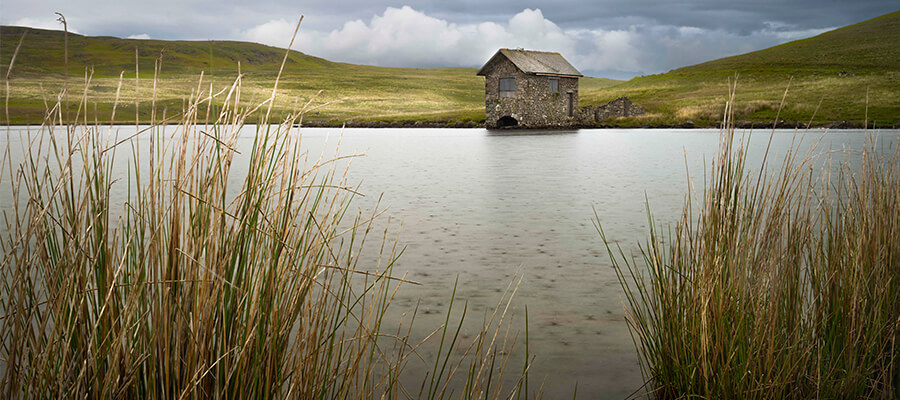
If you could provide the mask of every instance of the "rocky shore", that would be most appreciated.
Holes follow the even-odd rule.
[[[465,121],[440,122],[430,121],[398,121],[394,122],[380,121],[348,121],[344,124],[330,121],[312,121],[303,123],[302,127],[339,127],[344,126],[354,128],[485,128],[484,122]],[[696,125],[691,121],[687,121],[677,124],[663,124],[641,125],[640,126],[604,123],[588,124],[581,124],[564,128],[553,127],[535,128],[509,127],[500,128],[497,130],[550,129],[562,130],[581,129],[697,129],[721,128],[721,122],[711,125]],[[861,121],[835,121],[830,123],[809,125],[803,122],[783,120],[774,125],[775,129],[862,129],[867,128],[900,129],[900,125],[885,126],[879,125],[875,122],[869,122],[867,127]],[[741,129],[772,129],[773,122],[753,121],[736,121],[735,127]]]

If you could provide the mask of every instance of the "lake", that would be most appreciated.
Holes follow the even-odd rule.
[[[647,205],[656,221],[664,227],[677,221],[687,196],[700,197],[705,172],[712,162],[719,142],[719,130],[651,130],[507,131],[497,132],[478,129],[346,129],[302,128],[302,145],[312,154],[332,154],[340,141],[339,154],[365,153],[352,161],[348,180],[364,195],[355,199],[351,209],[370,214],[378,199],[391,217],[390,237],[399,233],[399,245],[406,248],[393,271],[422,285],[404,285],[394,302],[397,315],[419,305],[413,338],[421,338],[443,322],[454,282],[458,279],[454,316],[467,301],[469,313],[464,336],[478,328],[485,312],[491,311],[515,276],[525,277],[512,304],[513,328],[524,337],[524,306],[528,307],[530,352],[536,356],[529,380],[533,390],[543,381],[547,398],[571,397],[576,385],[579,398],[624,398],[643,384],[634,347],[625,322],[624,297],[604,246],[592,222],[595,211],[608,237],[632,255],[648,233]],[[861,149],[867,135],[861,131],[811,131],[802,136],[788,129],[774,134],[769,160],[780,160],[794,140],[805,150],[817,140],[816,154],[846,154],[832,150]],[[770,132],[756,131],[750,140],[750,165],[755,169],[764,153]],[[18,127],[3,136],[15,162],[20,159],[26,128]],[[891,147],[900,136],[896,131],[878,131],[869,137]],[[415,359],[406,368],[412,376],[431,368]],[[238,149],[250,149],[253,127],[248,127]],[[5,211],[13,202],[5,189],[0,194]],[[132,135],[134,127],[119,127],[117,137]],[[423,348],[422,355],[434,356],[435,346]],[[698,186],[691,194],[688,190],[688,181]],[[2,177],[4,186],[9,182],[8,171]]]

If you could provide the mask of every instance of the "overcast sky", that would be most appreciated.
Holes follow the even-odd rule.
[[[53,11],[65,13],[71,30],[82,34],[140,38],[201,40],[212,39],[248,40],[286,48],[298,17],[305,15],[294,49],[331,60],[373,65],[413,67],[479,67],[500,47],[558,51],[586,75],[624,79],[638,75],[664,72],[678,67],[755,50],[798,39],[895,11],[900,7],[895,0],[731,0],[555,0],[443,1],[309,0],[195,1],[185,0],[0,0],[0,24],[60,29]]]

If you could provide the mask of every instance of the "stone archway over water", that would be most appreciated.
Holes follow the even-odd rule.
[[[499,127],[505,127],[516,126],[518,125],[518,121],[514,118],[510,116],[503,116],[498,120],[497,125]]]

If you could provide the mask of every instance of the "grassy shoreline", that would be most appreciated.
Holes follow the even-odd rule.
[[[348,121],[344,122],[334,121],[306,121],[301,126],[305,128],[343,128],[396,129],[419,129],[426,128],[455,129],[485,129],[484,122],[465,121],[428,121],[416,120],[414,121],[376,121],[364,122]],[[884,129],[898,129],[900,125],[882,126],[872,122],[865,124],[861,121],[838,121],[822,125],[810,125],[800,122],[783,122],[775,124],[771,123],[742,121],[734,125],[736,129],[796,129],[802,130],[813,129],[844,130]],[[717,123],[710,126],[698,126],[691,124],[677,124],[641,125],[627,121],[619,123],[600,123],[596,125],[582,125],[565,128],[538,128],[504,127],[496,130],[525,131],[532,130],[536,131],[586,129],[694,129],[710,130],[723,128],[721,123]],[[100,121],[99,124],[107,126],[135,126],[134,122],[108,122]],[[157,126],[178,126],[178,123],[161,124]],[[255,124],[255,120],[248,120],[246,124]],[[14,126],[41,126],[35,125],[23,124]]]

